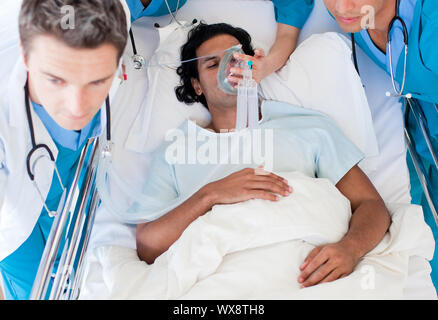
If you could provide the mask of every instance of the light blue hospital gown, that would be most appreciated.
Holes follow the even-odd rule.
[[[341,131],[330,119],[318,112],[275,101],[265,101],[262,105],[262,119],[260,123],[260,139],[252,138],[248,129],[240,133],[232,132],[218,134],[200,127],[188,120],[173,134],[167,136],[166,141],[155,152],[144,190],[143,208],[137,210],[138,219],[154,220],[168,212],[183,202],[203,186],[211,182],[216,181],[245,168],[255,168],[261,164],[256,157],[245,159],[243,155],[249,154],[262,156],[265,166],[269,163],[273,172],[285,172],[298,171],[310,177],[327,178],[335,185],[354,166],[362,160],[364,155]],[[259,151],[254,152],[254,148],[245,148],[249,142],[261,141]],[[206,146],[215,145],[216,141],[217,151],[206,152]],[[177,146],[181,146],[178,152],[184,156],[178,158]],[[232,162],[230,157],[239,160]],[[238,149],[239,157],[235,156]]]

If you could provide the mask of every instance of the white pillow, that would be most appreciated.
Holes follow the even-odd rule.
[[[176,72],[175,67],[170,67],[159,64],[166,63],[170,63],[173,65],[178,65],[180,48],[187,40],[187,33],[189,29],[181,27],[175,23],[159,30],[160,36],[167,35],[166,41],[162,41],[156,52],[149,61],[146,68],[147,71],[148,83],[147,93],[143,102],[142,111],[137,118],[131,130],[126,143],[127,148],[139,152],[151,152],[161,144],[167,131],[179,127],[187,118],[197,122],[200,126],[206,126],[210,121],[210,116],[208,111],[201,103],[196,103],[188,105],[177,100],[175,92],[175,87],[179,84],[180,80]]]
[[[360,79],[351,60],[351,50],[345,41],[343,36],[337,33],[326,33],[324,34],[315,34],[300,44],[284,67],[277,72],[262,80],[260,87],[265,99],[283,101],[291,104],[313,109],[325,114],[333,120],[342,130],[345,135],[368,157],[376,156],[379,151],[367,98]],[[361,168],[369,172],[376,169],[374,161],[362,161]]]
[[[133,125],[126,142],[126,147],[132,151],[141,152],[150,152],[160,145],[164,138],[167,131],[177,127],[188,118],[203,126],[207,125],[210,121],[209,111],[199,103],[187,105],[177,100],[174,90],[180,81],[175,69],[164,66],[158,66],[159,63],[166,63],[173,62],[178,65],[180,58],[180,48],[187,40],[187,32],[191,29],[181,27],[176,21],[169,24],[169,16],[143,18],[133,25],[139,51],[143,54],[151,49],[142,37],[142,33],[156,23],[163,27],[157,28],[160,37],[158,47],[148,62],[146,70],[148,79],[148,92],[141,112]],[[268,50],[272,45],[275,39],[276,29],[276,23],[272,1],[255,0],[251,1],[241,0],[222,2],[205,0],[199,1],[188,1],[177,13],[178,22],[182,24],[195,20],[211,23],[225,22],[237,27],[242,27],[251,34],[254,46]],[[155,45],[153,37],[147,37],[149,44]],[[240,14],[228,14],[231,10]]]
[[[227,23],[244,29],[252,36],[253,44],[264,49],[269,49],[275,41],[277,26],[275,18],[274,7],[272,1],[260,0],[188,0],[186,4],[177,12],[176,17],[179,20],[191,22],[195,19],[199,21],[203,21],[210,24],[215,23]],[[169,15],[158,18],[146,18],[145,20],[156,22],[162,26],[169,25]]]

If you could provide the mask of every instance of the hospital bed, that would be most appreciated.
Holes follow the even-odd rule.
[[[367,58],[363,52],[359,51],[359,62],[372,120],[372,131],[367,132],[370,142],[375,135],[377,149],[363,141],[364,145],[369,151],[363,167],[386,202],[410,203],[409,184],[409,175],[406,163],[406,146],[404,138],[403,113],[401,103],[394,99],[389,99],[384,95],[391,85],[384,73]],[[196,105],[189,108],[180,105],[173,96],[172,84],[166,84],[168,80],[166,70],[156,71],[151,69],[145,80],[149,96],[145,98],[150,114],[139,114],[137,118],[132,119],[132,132],[138,132],[125,138],[128,145],[145,137],[149,140],[140,151],[152,152],[162,139],[162,132],[158,126],[176,126],[185,118],[196,119],[200,124],[208,122],[203,108]],[[273,43],[276,27],[271,2],[267,1],[248,0],[244,1],[219,1],[191,0],[177,13],[177,19],[190,23],[195,19],[209,22],[227,22],[244,28],[250,32],[256,45],[266,49]],[[135,254],[129,255],[127,250],[135,250],[135,231],[132,227],[115,223],[110,217],[106,216],[103,206],[97,215],[90,250],[95,250],[95,254],[90,254],[87,269],[82,298],[100,298],[92,292],[102,292],[101,297],[118,297],[117,293],[111,292],[111,286],[117,287],[117,283],[105,278],[107,274],[99,278],[99,273],[105,274],[104,265],[100,259],[115,262],[125,260],[127,265],[137,263]],[[140,52],[147,57],[152,66],[159,61],[168,61],[169,56],[159,57],[153,56],[160,40],[169,36],[173,29],[163,27],[170,23],[177,24],[169,16],[161,18],[145,18],[135,23],[133,29]],[[435,292],[429,276],[430,268],[426,259],[412,256],[409,268],[409,276],[405,284],[405,298],[435,298]],[[312,34],[331,31],[340,32],[336,24],[331,19],[319,1],[300,37],[300,42],[306,41]],[[127,251],[114,249],[116,247],[125,247]],[[157,23],[161,26],[158,30],[153,26]],[[124,280],[131,281],[126,273]],[[112,239],[118,237],[116,245]]]
[[[107,211],[104,205],[97,206],[96,190],[94,186],[96,159],[91,156],[83,168],[89,182],[82,190],[76,190],[78,212],[74,220],[60,222],[60,229],[64,230],[69,225],[78,225],[71,237],[70,246],[58,249],[64,250],[72,263],[58,269],[54,284],[48,292],[46,283],[52,275],[48,267],[53,266],[53,248],[57,246],[57,241],[49,242],[34,288],[36,292],[33,298],[71,299],[117,297],[117,292],[111,292],[111,279],[107,279],[100,260],[106,251],[110,253],[113,247],[123,253],[109,258],[139,264],[138,258],[132,254],[135,250],[135,226],[120,222]],[[386,97],[385,92],[392,86],[385,74],[359,50],[359,65],[369,107],[366,111],[372,121],[372,127],[364,125],[359,126],[370,136],[366,141],[358,135],[368,152],[363,167],[385,201],[393,203],[410,203],[409,184],[409,175],[406,163],[407,148],[404,137],[403,112],[399,101]],[[208,123],[208,112],[198,104],[189,108],[176,103],[171,83],[166,83],[166,75],[141,70],[128,74],[128,82],[122,87],[115,104],[122,103],[130,112],[121,113],[122,108],[114,110],[113,119],[121,119],[114,126],[131,125],[130,135],[115,138],[115,144],[122,144],[134,152],[144,152],[143,162],[139,165],[146,173],[152,152],[162,139],[162,130],[158,126],[176,127],[186,118],[196,119],[201,125]],[[173,29],[164,27],[171,23],[175,25],[183,21],[190,23],[195,19],[209,22],[226,22],[245,28],[251,34],[256,45],[268,50],[274,41],[276,26],[271,1],[255,0],[189,0],[176,16],[179,22],[174,22],[170,16],[141,19],[132,25],[138,51],[149,61],[154,61],[154,53],[160,43],[160,39],[169,36]],[[430,266],[423,257],[412,256],[409,263],[409,274],[404,287],[404,297],[408,299],[436,298],[436,293],[430,278]],[[340,32],[337,26],[324,9],[320,0],[300,36],[301,43],[314,34],[333,31]],[[89,146],[92,154],[98,147],[98,141],[90,141]],[[132,53],[128,47],[125,59],[128,64]],[[81,200],[92,197],[86,206],[80,206]],[[170,109],[158,110],[157,104],[168,105]],[[138,109],[145,103],[147,108]],[[149,143],[140,143],[147,138]],[[174,111],[170,117],[167,111]],[[125,275],[128,282],[130,273]],[[156,28],[157,23],[162,27]]]

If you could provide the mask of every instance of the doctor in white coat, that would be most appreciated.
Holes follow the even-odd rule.
[[[70,184],[82,149],[88,139],[105,133],[107,109],[104,101],[111,101],[120,83],[121,65],[120,61],[128,40],[130,17],[127,5],[119,0],[73,1],[23,0],[19,20],[20,46],[21,55],[11,74],[1,76],[9,78],[7,85],[1,88],[0,101],[0,270],[7,299],[28,299],[50,229],[63,192]],[[27,159],[33,147],[44,145],[35,152]],[[52,153],[54,161],[50,161],[48,153]],[[30,181],[33,176],[36,186]],[[45,156],[38,160],[39,155]],[[29,162],[30,173],[27,168]]]

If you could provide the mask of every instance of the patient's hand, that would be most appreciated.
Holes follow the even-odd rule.
[[[330,282],[349,275],[353,272],[360,258],[356,251],[342,241],[337,243],[317,247],[310,252],[303,263],[300,267],[301,273],[297,281],[301,283],[302,287],[307,287],[326,282]]]
[[[287,180],[272,173],[264,171],[260,168],[255,169],[247,168],[234,173],[222,179],[206,185],[200,191],[210,195],[212,205],[219,204],[230,204],[237,203],[252,199],[262,199],[274,201],[278,201],[279,199],[277,195],[287,196],[292,193],[292,189],[288,184]]]

